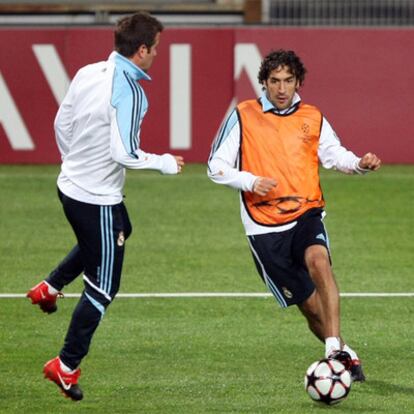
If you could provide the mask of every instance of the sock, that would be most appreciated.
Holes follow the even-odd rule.
[[[48,293],[52,295],[57,295],[59,291],[53,287],[46,281],[45,282],[48,287]]]
[[[326,338],[325,339],[325,357],[328,358],[329,356],[333,351],[340,350],[341,346],[340,345],[340,339],[337,337],[328,337]]]
[[[73,370],[67,366],[59,359],[60,363],[60,368],[61,368],[63,372],[68,373],[72,373],[76,370]]]
[[[353,361],[354,360],[359,359],[357,355],[349,346],[345,344],[343,348],[343,350],[349,353]]]

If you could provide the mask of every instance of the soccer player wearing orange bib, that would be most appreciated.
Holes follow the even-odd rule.
[[[335,132],[317,107],[303,103],[297,91],[303,83],[306,70],[299,57],[293,51],[279,50],[266,55],[262,63],[257,77],[264,90],[259,99],[248,100],[239,104],[227,118],[213,144],[208,163],[208,176],[213,182],[239,189],[242,220],[256,267],[262,279],[282,307],[297,305],[307,320],[310,329],[325,345],[325,357],[340,359],[350,369],[354,381],[365,381],[359,356],[341,339],[340,326],[339,292],[331,266],[328,237],[323,221],[325,204],[319,178],[319,164],[328,169],[332,168],[348,174],[362,174],[379,169],[381,161],[374,153],[367,153],[361,158],[342,146]]]

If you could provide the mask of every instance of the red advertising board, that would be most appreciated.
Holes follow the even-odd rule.
[[[411,85],[414,78],[414,57],[406,51],[414,50],[414,31],[410,29],[313,29],[253,28],[214,28],[168,29],[163,33],[158,55],[150,72],[153,81],[144,84],[150,104],[149,111],[143,125],[141,143],[144,150],[157,153],[170,152],[183,154],[188,162],[206,162],[211,143],[226,113],[238,101],[253,97],[260,92],[257,75],[261,58],[272,49],[283,48],[294,49],[302,58],[308,70],[304,85],[300,93],[304,101],[317,105],[328,119],[345,145],[359,154],[374,150],[386,163],[414,163],[414,141],[411,136],[414,129],[413,102],[411,95]],[[97,29],[74,28],[26,29],[0,29],[0,163],[58,163],[59,156],[54,139],[53,122],[57,109],[69,82],[79,68],[89,63],[106,59],[112,49],[112,30],[107,28]]]

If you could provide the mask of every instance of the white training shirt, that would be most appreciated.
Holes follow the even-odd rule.
[[[240,139],[240,124],[235,108],[224,122],[220,131],[213,144],[208,164],[208,175],[211,180],[216,183],[230,186],[241,191],[252,191],[254,183],[258,177],[247,171],[239,171]],[[360,158],[342,146],[338,137],[327,120],[323,117],[318,153],[319,161],[325,169],[335,169],[348,174],[363,174],[367,170],[360,169],[358,165]],[[289,224],[272,227],[259,225],[252,220],[246,210],[240,194],[241,219],[247,235],[254,235],[285,231],[296,225],[296,221]],[[268,100],[264,92],[260,98],[262,105],[263,112],[271,111],[282,114],[287,114],[294,111],[301,100],[298,94],[295,94],[291,107],[280,111]]]
[[[128,59],[116,52],[112,52],[108,60],[88,65],[79,70],[73,80],[56,116],[54,125],[57,144],[62,158],[61,172],[58,178],[58,187],[66,195],[78,201],[100,205],[113,205],[122,202],[125,168],[138,169],[154,169],[166,174],[176,174],[178,170],[177,162],[171,154],[158,155],[147,153],[140,149],[140,129],[142,121],[148,109],[148,102],[143,89],[138,81],[151,79],[147,74]]]

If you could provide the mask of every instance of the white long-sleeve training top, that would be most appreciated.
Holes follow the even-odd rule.
[[[235,108],[224,122],[218,135],[213,143],[208,163],[208,176],[215,183],[229,186],[242,191],[252,191],[254,183],[258,177],[247,171],[239,171],[240,141],[240,124]],[[319,161],[325,169],[335,169],[348,174],[362,174],[367,171],[358,167],[360,158],[342,146],[338,137],[327,120],[323,117],[318,153]],[[247,235],[254,235],[285,231],[295,226],[296,222],[274,227],[259,225],[252,220],[246,210],[240,196],[241,219]],[[301,100],[299,95],[295,94],[291,107],[280,111],[269,101],[264,92],[260,98],[263,112],[272,111],[282,114],[287,114],[294,111]]]
[[[143,89],[138,81],[151,79],[147,74],[128,59],[116,52],[112,52],[108,60],[88,65],[79,70],[73,80],[56,116],[54,125],[57,144],[62,158],[61,172],[58,178],[58,187],[64,194],[78,201],[100,205],[113,205],[121,202],[126,168],[137,169],[154,169],[166,174],[176,174],[178,170],[177,162],[171,154],[158,155],[147,153],[140,149],[140,129],[142,121],[148,109],[148,102]]]

